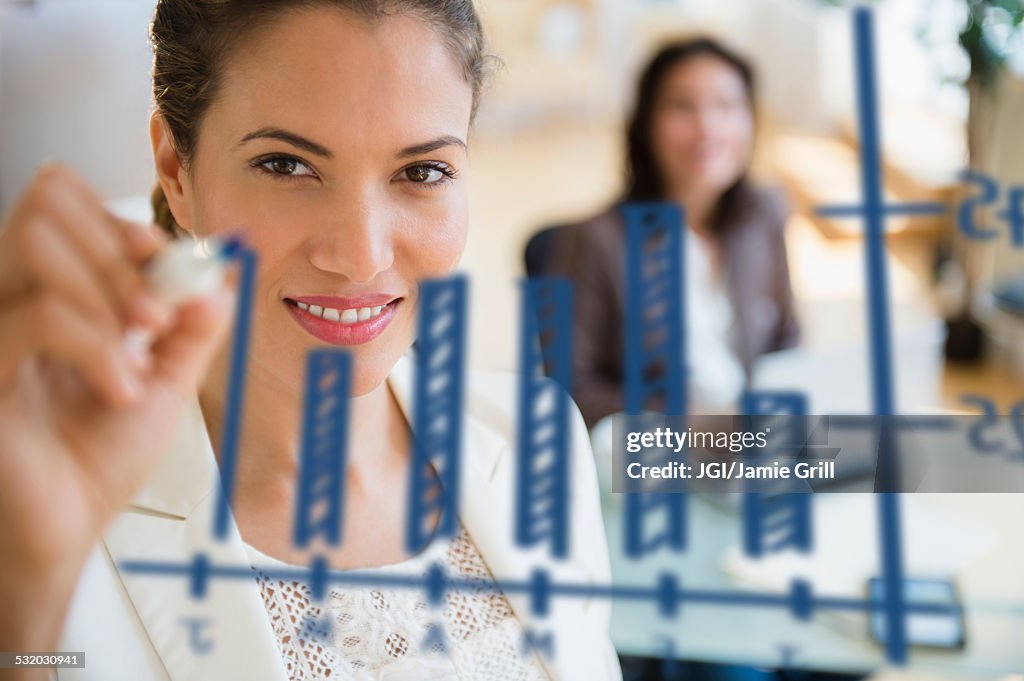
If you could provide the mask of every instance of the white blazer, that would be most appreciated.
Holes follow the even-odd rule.
[[[212,539],[213,514],[217,502],[218,469],[197,401],[186,415],[171,448],[154,477],[114,522],[88,558],[66,620],[59,651],[85,651],[85,669],[59,669],[59,681],[289,681],[255,580],[243,579],[211,579],[204,599],[191,598],[186,576],[152,576],[119,570],[121,561],[190,562],[197,552],[205,552],[212,564],[248,567],[244,544],[232,519],[228,538],[220,543]],[[513,542],[515,460],[515,382],[511,375],[469,372],[466,384],[460,519],[497,579],[527,580],[538,566],[548,570],[552,580],[596,584],[611,582],[595,469],[585,427],[576,408],[572,408],[571,519],[570,555],[566,561],[553,561],[542,548],[522,549]],[[620,681],[621,673],[608,633],[611,604],[605,599],[586,597],[552,598],[548,616],[534,617],[526,594],[511,593],[506,596],[525,629],[553,635],[554,655],[537,654],[553,681]],[[387,380],[410,424],[413,363],[403,357]],[[195,628],[201,649],[207,641],[213,646],[206,653],[193,651],[191,640]]]

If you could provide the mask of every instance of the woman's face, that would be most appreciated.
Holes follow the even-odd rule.
[[[722,193],[744,173],[750,159],[753,137],[753,119],[747,91],[741,76],[731,65],[715,56],[701,55],[684,61],[669,70],[661,84],[654,107],[652,126],[652,142],[655,159],[670,191]]]
[[[227,61],[218,94],[201,123],[194,158],[184,176],[179,224],[200,236],[238,232],[260,258],[249,365],[287,390],[303,386],[305,355],[313,348],[335,346],[348,350],[354,358],[353,395],[364,394],[380,384],[413,340],[420,280],[448,275],[461,255],[467,234],[467,140],[473,92],[439,33],[423,21],[399,15],[372,24],[340,9],[319,8],[287,13],[244,37]]]

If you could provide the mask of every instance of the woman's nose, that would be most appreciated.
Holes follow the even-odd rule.
[[[350,201],[345,208],[335,213],[310,240],[308,248],[310,262],[317,268],[327,272],[338,274],[355,283],[371,282],[378,274],[390,268],[394,260],[393,236],[395,231],[385,203],[378,200],[361,202],[356,206]]]
[[[701,137],[709,137],[714,135],[719,127],[721,115],[709,107],[702,107],[697,111],[696,120],[696,126],[698,133]]]

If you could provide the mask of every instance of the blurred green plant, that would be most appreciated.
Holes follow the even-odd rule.
[[[1000,82],[1009,61],[1022,46],[1022,23],[1024,19],[1024,0],[963,0],[966,10],[957,38],[968,59],[969,68],[965,79],[961,81],[968,93],[969,105],[967,124],[968,161],[971,167],[983,169],[987,167],[986,141],[990,135]]]
[[[970,62],[970,74],[968,80],[974,80],[983,91],[989,92],[996,87],[1001,72],[1012,53],[1020,47],[1021,25],[1024,20],[1024,0],[966,0],[968,11],[965,23],[958,36],[959,43],[967,54]]]
[[[975,81],[983,91],[990,91],[997,86],[999,77],[1011,55],[1018,49],[1023,48],[1024,0],[962,0],[966,10],[963,24],[959,31],[958,42],[968,57],[970,69],[967,81]],[[818,4],[828,7],[847,7],[859,3],[852,0],[818,0]],[[927,29],[922,31],[919,37],[926,43],[932,42]]]
[[[997,97],[1000,80],[1011,58],[1015,58],[1024,70],[1024,59],[1014,53],[1024,50],[1024,0],[947,0],[947,6],[963,5],[963,20],[958,28],[934,25],[925,19],[917,36],[925,46],[934,49],[952,41],[952,30],[957,30],[956,38],[967,59],[966,69],[951,68],[948,60],[942,59],[943,80],[958,83],[966,89],[969,99],[967,130],[968,152],[972,166],[980,162],[980,139],[988,133],[992,108]],[[847,7],[858,3],[854,0],[817,0],[819,5],[829,7]],[[885,0],[876,0],[875,4],[883,5]]]

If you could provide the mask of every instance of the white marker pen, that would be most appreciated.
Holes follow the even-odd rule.
[[[242,245],[237,239],[226,239],[210,238],[199,240],[178,240],[165,247],[146,265],[144,275],[151,293],[160,301],[173,307],[189,299],[211,293],[223,286],[230,259]]]
[[[176,307],[187,300],[211,293],[223,286],[228,272],[230,259],[241,247],[241,242],[236,238],[224,239],[211,238],[202,240],[184,239],[172,242],[155,255],[143,270],[150,294],[170,307]],[[142,364],[148,364],[152,335],[148,329],[129,328],[124,334],[124,348],[129,355],[137,358]]]

